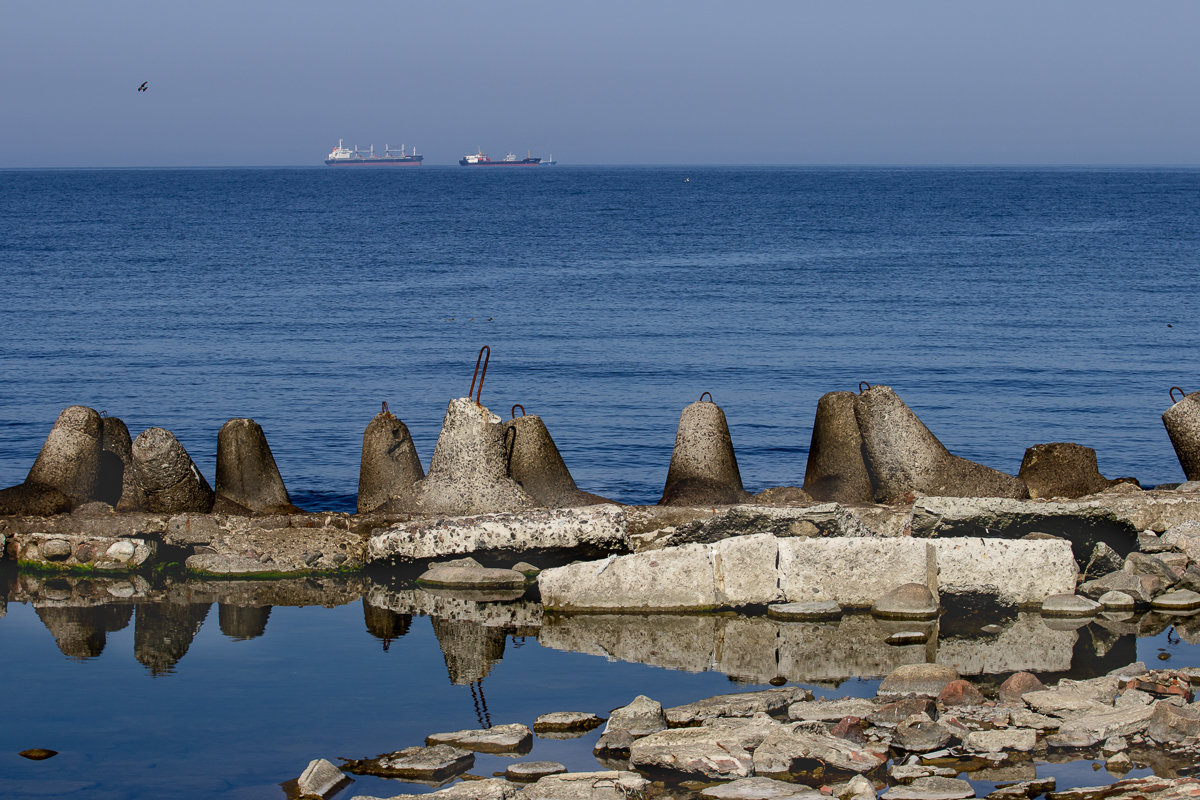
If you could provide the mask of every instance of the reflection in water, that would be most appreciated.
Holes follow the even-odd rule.
[[[434,632],[441,647],[451,683],[455,685],[472,685],[480,682],[503,656],[507,636],[504,629],[491,628],[472,622],[433,618],[432,623]]]
[[[175,665],[187,652],[211,606],[210,602],[194,603],[172,599],[157,604],[143,603],[138,605],[136,611],[134,637],[134,657],[156,676],[172,672]]]
[[[245,606],[226,603],[220,603],[218,607],[218,623],[220,631],[225,635],[236,640],[246,640],[256,638],[264,635],[272,606]]]
[[[105,646],[107,633],[123,629],[128,625],[133,612],[132,605],[99,605],[87,607],[45,606],[34,609],[39,618],[54,637],[61,652],[69,658],[84,659],[99,657]]]
[[[365,626],[368,633],[381,641],[384,652],[388,651],[391,642],[403,636],[408,632],[412,622],[412,614],[398,613],[386,608],[381,608],[370,604],[364,595],[362,602]]]

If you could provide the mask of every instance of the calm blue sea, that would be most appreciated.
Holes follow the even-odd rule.
[[[816,400],[826,391],[855,389],[860,381],[891,384],[953,452],[1014,473],[1027,445],[1071,440],[1096,448],[1105,475],[1137,477],[1146,485],[1183,479],[1160,419],[1171,386],[1200,387],[1200,325],[1195,288],[1200,272],[1200,170],[1105,170],[558,167],[498,171],[439,166],[364,172],[326,168],[258,169],[0,171],[0,336],[0,487],[22,481],[59,410],[77,402],[125,419],[134,435],[152,425],[172,429],[212,481],[217,430],[227,418],[249,416],[263,425],[293,499],[310,509],[353,509],[363,428],[384,401],[408,424],[426,466],[449,398],[466,395],[480,346],[492,348],[482,402],[506,418],[515,403],[543,417],[580,487],[626,502],[655,502],[661,493],[680,409],[709,390],[727,414],[744,481],[749,489],[802,483]]]

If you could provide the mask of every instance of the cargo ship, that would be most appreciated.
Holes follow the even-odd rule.
[[[343,146],[343,140],[339,139],[338,145],[330,153],[324,163],[331,166],[360,165],[394,166],[413,165],[420,165],[423,160],[423,156],[416,153],[415,146],[411,153],[407,152],[403,144],[398,152],[389,148],[386,144],[382,155],[376,154],[372,145],[365,152],[356,145],[353,150]]]
[[[466,154],[458,163],[463,166],[518,165],[522,166],[539,165],[542,161],[540,157],[527,156],[524,160],[509,152],[502,160],[494,161],[480,150],[475,154]]]

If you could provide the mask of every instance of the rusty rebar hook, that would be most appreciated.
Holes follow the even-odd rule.
[[[864,386],[868,390],[873,387],[870,384],[864,381],[860,381],[858,385],[858,390],[860,394],[864,391]]]
[[[474,392],[476,405],[481,405],[480,399],[484,380],[490,358],[490,346],[484,345],[479,351],[470,389],[467,396],[469,399]],[[478,378],[479,385],[476,391],[476,378]],[[482,374],[480,371],[480,364],[482,361]]]
[[[1180,387],[1176,386],[1172,386],[1169,391],[1169,395],[1171,399],[1173,404],[1179,402],[1175,400],[1174,396],[1174,392],[1178,390],[1182,395],[1181,400],[1187,396],[1187,392]]]
[[[701,394],[699,401],[703,403],[705,395],[707,395],[709,399],[708,402],[713,402],[712,396],[710,392],[706,391]]]
[[[512,478],[512,473],[511,464],[513,455],[515,448],[515,441],[517,434],[515,426],[507,426],[505,430],[503,447],[504,445],[506,460],[506,477]]]
[[[517,409],[520,409],[522,416],[526,416],[526,412],[524,408],[521,404],[513,404],[511,411],[511,418],[515,419]]]
[[[386,401],[382,401],[381,408],[381,413],[385,414],[389,413],[388,405]]]

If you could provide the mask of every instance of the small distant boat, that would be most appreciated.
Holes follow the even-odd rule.
[[[541,162],[542,165],[547,166],[554,166],[557,162],[553,158],[552,153],[547,160]]]
[[[407,153],[403,144],[398,152],[390,148],[385,144],[383,155],[376,155],[372,144],[365,152],[357,146],[352,150],[343,146],[343,140],[339,139],[338,145],[330,153],[324,163],[333,166],[358,165],[420,165],[423,160],[423,155],[416,154],[415,146],[411,153]]]
[[[501,165],[512,166],[521,166],[538,165],[542,163],[542,158],[528,155],[523,159],[510,152],[501,160],[495,161],[478,149],[477,154],[466,154],[458,163],[463,166],[497,166]]]

